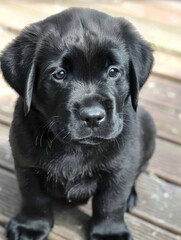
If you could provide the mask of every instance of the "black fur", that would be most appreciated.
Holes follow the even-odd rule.
[[[88,240],[101,240],[105,239],[120,240],[129,240],[133,239],[124,221],[124,212],[129,210],[136,204],[137,196],[135,189],[135,182],[140,173],[145,167],[154,150],[155,142],[155,128],[152,120],[148,113],[139,107],[136,113],[139,92],[150,73],[153,62],[152,50],[140,36],[129,22],[121,18],[115,18],[94,10],[73,8],[65,11],[29,26],[5,49],[1,56],[1,68],[5,79],[17,92],[20,96],[17,102],[10,134],[10,141],[15,162],[16,171],[20,189],[22,194],[22,208],[19,214],[10,221],[7,231],[8,239],[46,239],[53,225],[52,198],[56,197],[73,204],[86,203],[89,198],[93,196],[93,213],[88,236]]]

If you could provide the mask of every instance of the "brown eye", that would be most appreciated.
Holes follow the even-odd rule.
[[[119,75],[120,71],[115,67],[111,67],[108,71],[108,77],[113,78],[115,78]]]
[[[65,79],[67,75],[66,70],[62,69],[61,70],[53,74],[54,79],[59,80],[64,80]]]

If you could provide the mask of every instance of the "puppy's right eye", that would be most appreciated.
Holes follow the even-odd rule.
[[[58,71],[53,74],[53,78],[56,80],[64,80],[66,78],[67,74],[66,70],[62,69]]]
[[[114,67],[110,67],[108,71],[108,77],[112,78],[116,78],[120,73],[121,72],[117,69],[119,68]]]

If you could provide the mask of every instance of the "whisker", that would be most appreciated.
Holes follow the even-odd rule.
[[[63,133],[64,129],[62,129],[59,131],[58,132],[51,141],[51,147],[53,143],[59,134]]]
[[[38,134],[36,137],[35,142],[36,147],[38,144],[39,137],[41,136],[42,132],[43,131],[48,127],[48,123],[47,123],[39,129],[41,129],[40,135]]]
[[[38,143],[39,141],[39,143],[42,148],[42,142],[43,136],[45,132],[48,128],[49,131],[50,129],[51,126],[50,126],[53,122],[55,118],[59,118],[59,116],[53,116],[51,119],[50,123],[48,122],[44,123],[46,124],[41,127],[40,128],[39,130],[40,134],[38,133],[35,139],[35,144],[37,147]]]

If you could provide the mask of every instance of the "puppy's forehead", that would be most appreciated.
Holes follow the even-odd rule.
[[[45,30],[44,39],[45,44],[43,44],[45,47],[46,43],[48,49],[49,47],[47,43],[48,41],[51,46],[51,50],[57,51],[57,49],[64,50],[72,50],[73,47],[75,47],[84,51],[85,55],[93,53],[99,49],[110,48],[124,48],[124,43],[121,44],[120,35],[120,23],[117,19],[110,16],[104,13],[95,10],[74,8],[62,12],[59,14],[52,16],[44,21]]]
[[[86,32],[87,28],[93,35],[99,33],[101,34],[104,33],[107,35],[114,33],[115,34],[119,32],[119,21],[117,21],[117,19],[106,14],[92,9],[72,8],[52,16],[44,20],[46,21],[43,22],[49,22],[53,24],[56,28],[57,30],[61,32],[62,35],[65,35],[72,31],[84,35],[82,34]]]

